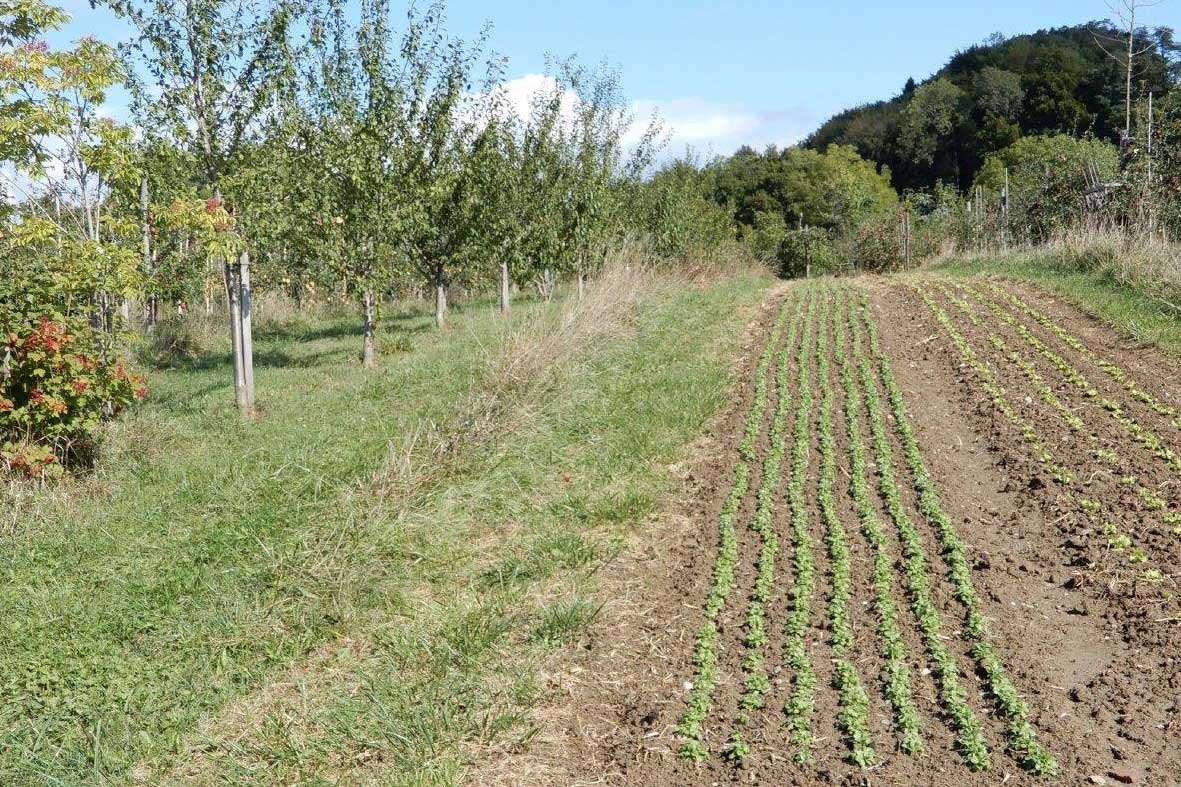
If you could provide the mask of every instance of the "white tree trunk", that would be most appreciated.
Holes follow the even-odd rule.
[[[246,413],[246,398],[244,374],[242,344],[240,296],[234,263],[225,260],[223,267],[225,287],[227,299],[233,367],[233,379],[236,405],[241,412]]]
[[[446,326],[447,312],[447,295],[446,286],[439,282],[436,286],[436,311],[435,315],[437,328],[442,328]]]
[[[500,265],[500,310],[502,314],[509,312],[511,300],[510,289],[510,280],[509,271],[507,263],[503,262]]]
[[[364,332],[362,361],[364,368],[376,368],[376,340],[375,336],[376,326],[376,305],[373,290],[368,288],[363,294],[363,323]]]
[[[551,267],[544,267],[536,282],[539,293],[544,300],[548,302],[552,297],[555,285],[555,279],[553,271]]]
[[[250,276],[250,263],[248,253],[244,250],[239,257],[239,299],[243,378],[245,415],[251,415],[254,411],[255,394],[253,364],[252,315],[252,294]]]

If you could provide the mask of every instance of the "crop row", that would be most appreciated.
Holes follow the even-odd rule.
[[[979,301],[1001,320],[1012,327],[1035,350],[1088,398],[1098,397],[1098,391],[1078,368],[1039,339],[1014,315],[976,288],[970,285],[965,288]],[[1179,465],[1177,456],[1150,430],[1143,428],[1127,415],[1122,406],[1108,399],[1102,399],[1101,406],[1111,414],[1129,436],[1142,444],[1158,458],[1166,462],[1176,471]],[[1152,510],[1163,510],[1167,505],[1156,493],[1138,484],[1133,484],[1138,494]],[[1166,414],[1173,413],[1172,408],[1160,406]],[[1166,522],[1175,519],[1176,515],[1165,514]],[[1139,390],[1133,383],[1132,390]],[[1109,458],[1100,453],[1100,458]]]
[[[1083,419],[1065,405],[1041,375],[1034,364],[1010,346],[1006,340],[994,331],[991,331],[969,303],[957,295],[941,282],[935,285],[975,326],[985,333],[987,340],[1003,357],[1020,370],[1033,387],[1038,396],[1057,413],[1071,430],[1083,434],[1089,444],[1098,445],[1098,437],[1088,429]],[[1107,454],[1103,458],[1112,460],[1112,454]]]
[[[994,302],[974,292],[976,298],[993,312],[1001,320],[1012,327],[1041,355],[1064,376],[1066,380],[1076,387],[1087,397],[1096,397],[1098,392],[1081,371],[1035,336],[1013,315]],[[1119,403],[1109,399],[1103,399],[1101,404],[1115,419],[1129,436],[1141,444],[1176,473],[1181,474],[1181,457],[1157,435],[1134,420]],[[1140,389],[1133,385],[1135,392]],[[1172,408],[1163,408],[1168,412]]]
[[[755,374],[755,391],[752,404],[746,418],[732,485],[719,515],[719,545],[704,608],[705,621],[696,633],[693,659],[695,671],[687,708],[675,731],[684,740],[680,752],[682,756],[696,760],[705,759],[709,754],[704,742],[703,725],[712,705],[718,670],[718,616],[725,606],[734,586],[735,570],[739,556],[735,522],[741,503],[749,488],[751,463],[754,457],[759,431],[767,408],[769,370],[787,318],[793,313],[794,297],[789,297],[782,307],[758,361]]]
[[[777,402],[770,428],[768,450],[763,462],[761,481],[756,494],[756,510],[749,527],[759,536],[761,545],[757,563],[755,583],[748,603],[743,640],[745,650],[740,664],[743,674],[743,688],[734,729],[723,752],[732,760],[743,760],[751,750],[742,730],[749,724],[753,713],[764,706],[764,696],[770,688],[770,679],[764,666],[766,648],[769,642],[766,621],[766,609],[775,586],[775,561],[779,544],[773,521],[776,492],[786,445],[785,430],[792,400],[789,382],[789,364],[792,350],[795,346],[800,323],[798,319],[793,321],[786,340],[777,357],[775,378],[777,394]]]
[[[1029,721],[1030,709],[1017,692],[989,639],[986,621],[980,609],[979,597],[973,585],[965,547],[954,526],[942,507],[936,488],[923,461],[918,442],[905,409],[905,403],[887,356],[882,352],[873,320],[865,308],[863,315],[872,354],[877,362],[881,383],[886,391],[905,458],[918,499],[918,510],[933,528],[939,540],[941,551],[955,595],[965,609],[965,632],[974,642],[972,654],[1001,715],[1005,720],[1009,748],[1020,756],[1023,768],[1036,775],[1052,775],[1058,771],[1057,762],[1037,740],[1035,731]]]
[[[854,643],[849,607],[852,594],[852,570],[846,533],[838,513],[833,491],[837,460],[832,427],[833,395],[828,340],[829,326],[832,315],[832,292],[826,292],[816,347],[816,363],[818,384],[821,393],[818,414],[818,427],[820,451],[820,467],[818,501],[825,528],[825,539],[828,551],[832,587],[829,605],[829,614],[834,662],[834,684],[837,690],[839,703],[838,726],[850,744],[850,760],[863,768],[873,764],[875,756],[868,724],[869,699],[862,685],[857,668],[850,659],[850,651]]]
[[[1018,296],[989,281],[987,285],[991,291],[1011,304],[1031,319],[1053,333],[1066,344],[1079,353],[1127,390],[1132,397],[1146,405],[1156,413],[1171,418],[1174,426],[1181,431],[1181,416],[1176,408],[1165,404],[1145,389],[1121,367],[1099,355],[1079,339],[1071,334],[1042,312],[1033,307]]]
[[[785,661],[793,673],[792,691],[783,709],[790,741],[797,749],[794,760],[801,763],[810,761],[813,738],[811,719],[813,710],[816,679],[807,649],[806,638],[814,589],[813,543],[809,526],[808,498],[806,492],[810,447],[810,424],[813,405],[808,360],[808,347],[812,340],[814,310],[810,307],[805,318],[805,333],[797,359],[797,383],[799,394],[796,399],[791,470],[787,493],[790,508],[794,575],[784,649]]]
[[[955,657],[946,646],[940,633],[942,626],[940,616],[931,595],[931,588],[925,551],[917,528],[905,509],[894,473],[894,455],[885,424],[885,419],[870,359],[862,352],[861,323],[850,315],[853,357],[859,361],[860,380],[868,415],[873,447],[876,455],[879,490],[887,511],[898,532],[903,554],[903,567],[913,612],[937,679],[939,699],[957,734],[957,745],[971,770],[985,770],[991,767],[991,760],[980,724],[967,702],[967,694],[961,682],[959,668]]]
[[[963,363],[974,371],[997,411],[1017,430],[1021,437],[1029,446],[1035,458],[1049,469],[1055,480],[1065,485],[1072,484],[1075,479],[1071,471],[1056,461],[1055,457],[1045,446],[1035,427],[1018,413],[1009,400],[1005,390],[990,367],[983,362],[967,340],[958,330],[946,312],[924,289],[908,281],[906,285],[923,300],[957,349]]]
[[[850,462],[850,492],[864,537],[871,546],[873,557],[873,605],[883,657],[882,676],[883,692],[891,708],[899,749],[909,755],[922,750],[919,715],[912,698],[911,673],[905,642],[902,635],[892,585],[894,559],[877,514],[867,476],[866,452],[861,432],[859,414],[862,408],[862,397],[846,352],[847,339],[846,322],[842,314],[835,322],[835,341],[841,381],[845,396],[846,433],[848,438]],[[841,292],[842,313],[846,307],[846,293]]]
[[[1083,419],[1065,405],[1045,381],[1032,363],[1008,346],[1004,339],[988,328],[970,304],[961,298],[946,284],[938,283],[937,287],[979,328],[987,334],[989,342],[1031,382],[1041,399],[1054,409],[1070,429],[1083,435],[1096,458],[1122,472],[1127,467],[1124,458],[1114,449],[1101,446],[1099,439],[1086,425]],[[976,299],[986,306],[1004,322],[1014,327],[1030,346],[1041,355],[1071,383],[1080,389],[1086,397],[1098,394],[1080,371],[1034,336],[1011,315],[996,304],[975,294]],[[1163,519],[1167,523],[1176,518],[1176,514],[1165,510],[1167,503],[1154,492],[1140,484],[1135,476],[1123,475],[1125,485],[1131,486],[1151,510],[1163,512]],[[1143,437],[1144,433],[1130,427],[1121,409],[1113,413],[1129,435]],[[1141,562],[1142,550],[1136,549],[1128,552],[1132,562]],[[1095,512],[1090,510],[1082,500],[1079,505],[1093,521]],[[1114,525],[1105,522],[1104,528],[1110,530]]]

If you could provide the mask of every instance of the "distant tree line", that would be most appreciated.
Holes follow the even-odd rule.
[[[943,68],[919,84],[911,78],[896,97],[847,110],[831,118],[805,141],[805,147],[822,151],[834,144],[850,145],[866,158],[889,168],[893,185],[899,192],[931,188],[940,182],[966,191],[989,156],[1026,136],[1050,135],[1089,136],[1118,144],[1125,130],[1125,66],[1110,56],[1097,41],[1097,36],[1117,40],[1124,32],[1109,22],[1095,22],[1085,25],[1056,28],[1006,39],[998,37],[955,54]],[[1133,63],[1133,96],[1163,98],[1175,86],[1181,66],[1181,49],[1170,27],[1134,30],[1135,52],[1144,51]]]
[[[785,276],[841,269],[893,269],[942,251],[1042,243],[1070,228],[1104,226],[1177,234],[1181,228],[1181,93],[1172,90],[1181,74],[1181,50],[1170,28],[1143,29],[1128,18],[1049,30],[1005,39],[998,36],[954,55],[942,69],[920,84],[910,79],[897,97],[839,113],[798,146],[757,151],[745,146],[732,155],[700,165],[684,160],[660,175],[695,182],[699,191],[728,217],[736,236],[758,255],[775,263]]]

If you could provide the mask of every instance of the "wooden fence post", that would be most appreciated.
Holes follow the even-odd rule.
[[[909,270],[911,263],[911,248],[910,225],[910,215],[908,210],[904,210],[903,217],[904,253],[904,267]]]

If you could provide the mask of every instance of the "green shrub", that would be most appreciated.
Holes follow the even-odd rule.
[[[836,268],[839,257],[832,235],[822,228],[809,227],[798,230],[788,230],[780,241],[777,256],[781,275],[788,278],[798,278],[809,274],[818,275],[830,272]]]
[[[98,267],[90,266],[87,273],[64,253],[61,257],[40,244],[6,244],[0,264],[0,470],[36,476],[59,472],[62,463],[88,456],[93,446],[93,434],[100,421],[119,412],[124,406],[147,394],[144,378],[127,372],[117,351],[123,337],[101,307],[102,278],[93,276]]]

